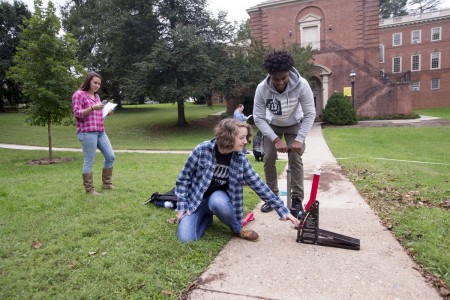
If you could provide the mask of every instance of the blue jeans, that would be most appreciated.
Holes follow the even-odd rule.
[[[92,167],[94,163],[97,148],[100,150],[104,157],[104,168],[107,169],[112,168],[115,157],[111,144],[108,137],[105,132],[100,132],[78,132],[78,138],[81,142],[84,158],[84,162],[82,172],[84,174],[92,173]]]
[[[233,207],[227,193],[223,191],[216,191],[208,198],[203,200],[198,208],[189,215],[185,213],[180,221],[178,225],[178,239],[184,243],[199,240],[205,233],[206,229],[210,227],[213,221],[213,215],[216,215],[222,223],[229,226],[233,234],[238,234],[241,230],[242,226],[237,220]]]

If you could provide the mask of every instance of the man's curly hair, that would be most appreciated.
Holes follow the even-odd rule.
[[[294,65],[294,61],[292,56],[291,55],[291,54],[284,50],[280,50],[282,51],[274,51],[266,55],[263,66],[269,74],[272,74],[278,72],[286,72],[290,70]]]

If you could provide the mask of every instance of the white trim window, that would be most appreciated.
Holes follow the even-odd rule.
[[[441,40],[441,27],[433,27],[435,28],[431,28],[431,41],[437,41]]]
[[[401,73],[402,67],[402,61],[401,57],[393,57],[392,60],[392,73]]]
[[[439,90],[440,88],[440,79],[431,79],[431,90]]]
[[[439,69],[441,68],[440,64],[441,62],[441,58],[440,60],[441,53],[439,52],[432,52],[430,56],[430,69],[432,70]]]
[[[411,84],[411,88],[413,92],[419,92],[420,90],[420,81],[412,81]]]
[[[313,50],[320,50],[320,46],[321,36],[320,34],[321,30],[321,17],[313,14],[309,14],[299,21],[300,31],[301,47],[311,46]]]
[[[402,34],[401,32],[399,33],[393,33],[392,40],[392,45],[395,46],[401,46],[402,44]]]
[[[411,56],[411,71],[420,71],[421,69],[421,58],[420,54],[416,54]]]
[[[384,44],[379,44],[379,63],[385,63],[385,48]]]
[[[421,30],[415,30],[411,31],[411,44],[416,44],[421,43]]]

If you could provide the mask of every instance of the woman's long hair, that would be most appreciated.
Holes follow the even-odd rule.
[[[90,83],[92,79],[92,78],[96,77],[100,79],[101,80],[103,80],[101,76],[97,73],[92,71],[91,72],[90,71],[80,87],[80,90],[87,91],[90,89]]]

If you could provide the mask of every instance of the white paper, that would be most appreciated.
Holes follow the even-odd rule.
[[[103,119],[105,119],[107,116],[110,110],[114,110],[116,108],[117,104],[110,102],[108,102],[104,107],[102,111],[103,115]]]

